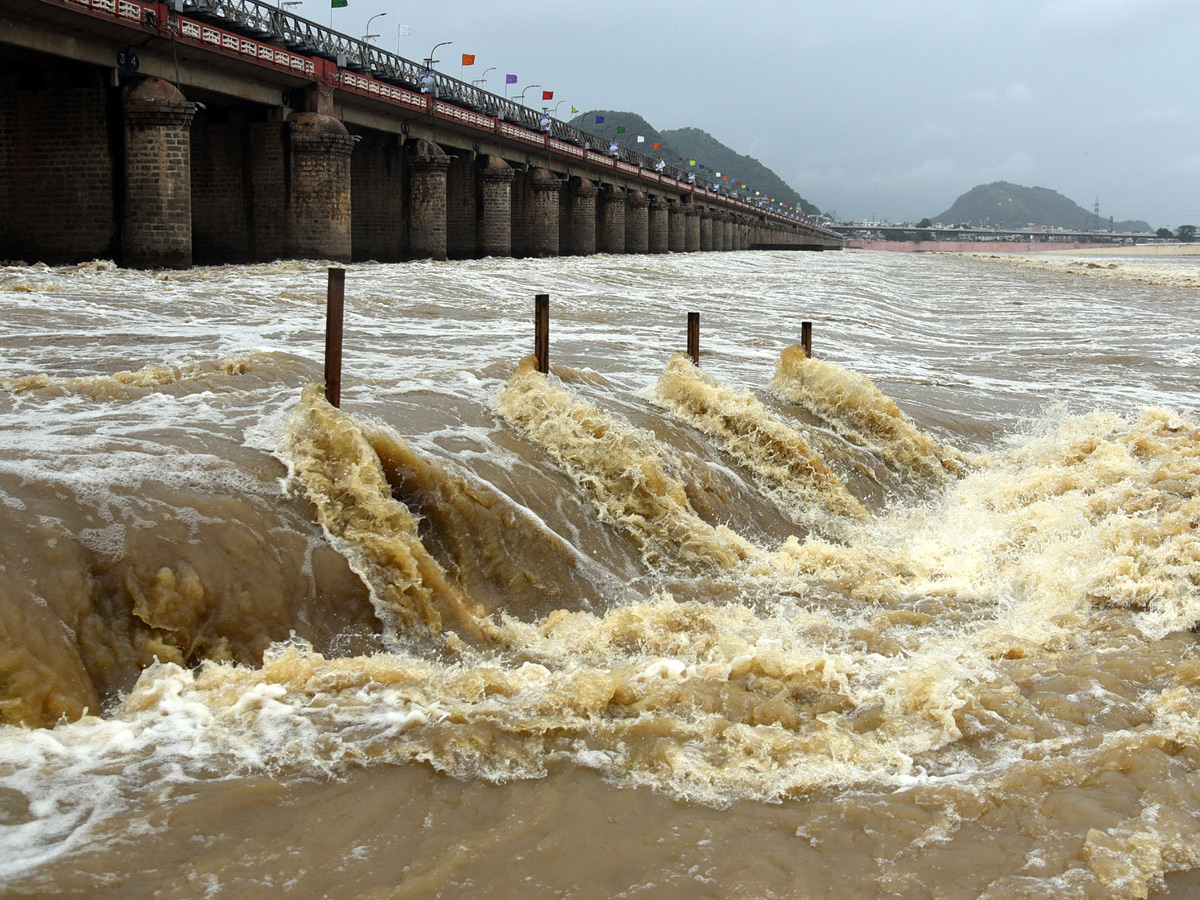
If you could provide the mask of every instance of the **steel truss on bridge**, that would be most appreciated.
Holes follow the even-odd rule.
[[[452,77],[361,40],[342,34],[258,0],[175,0],[171,5],[176,11],[270,43],[278,42],[295,52],[324,58],[333,62],[340,68],[415,90],[432,90],[436,98],[536,131],[545,131],[541,112]],[[606,149],[608,145],[603,138],[550,116],[548,133],[553,137],[582,147]],[[646,168],[653,168],[656,160],[621,146],[618,157]],[[687,173],[674,166],[666,165],[672,177],[687,181]],[[707,180],[703,183],[712,191],[719,186]],[[432,84],[426,83],[427,76],[432,76]]]

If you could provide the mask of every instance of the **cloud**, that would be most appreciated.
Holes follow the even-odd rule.
[[[1053,44],[1069,43],[1095,51],[1097,44],[1111,45],[1125,50],[1149,43],[1160,43],[1166,30],[1175,30],[1187,34],[1190,26],[1187,21],[1196,19],[1197,9],[1194,0],[1140,0],[1134,3],[1127,0],[1054,0],[1042,7],[1036,21],[1037,29]]]
[[[941,144],[957,139],[960,133],[958,128],[945,122],[927,120],[912,130],[911,135],[912,142],[919,145],[936,144]]]
[[[1032,89],[1024,83],[1017,83],[1002,89],[992,88],[981,88],[970,91],[966,94],[966,100],[973,105],[993,106],[1002,104],[1009,105],[1020,105],[1030,102],[1034,96]]]
[[[950,157],[925,160],[894,176],[897,184],[906,187],[939,187],[951,181],[959,176],[960,168],[956,161]]]
[[[972,105],[992,105],[998,102],[999,94],[995,89],[987,88],[971,90],[966,95],[965,99]]]
[[[1175,174],[1194,176],[1200,176],[1200,154],[1194,154],[1173,161],[1165,166],[1165,171]]]
[[[1171,123],[1181,121],[1184,117],[1183,112],[1177,108],[1140,109],[1133,117],[1133,121],[1141,123]]]
[[[987,183],[995,181],[1008,181],[1027,184],[1028,180],[1034,176],[1037,168],[1034,156],[1027,150],[1016,150],[999,163],[991,166],[984,167],[978,170],[978,176],[981,180],[975,183]]]
[[[1025,84],[1015,84],[1007,88],[1004,93],[1005,100],[1010,103],[1017,104],[1021,104],[1029,102],[1033,99],[1033,92],[1029,86]]]

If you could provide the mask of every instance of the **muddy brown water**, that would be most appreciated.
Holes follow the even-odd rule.
[[[350,266],[341,411],[320,396],[324,266],[305,262],[147,274],[107,265],[0,268],[0,724],[0,884],[5,897],[546,897],[951,898],[1200,897],[1200,647],[1199,358],[1191,326],[1200,307],[1195,258],[1036,260],[843,252],[726,254]],[[551,293],[551,376],[531,371],[533,294]],[[701,369],[682,360],[687,311],[701,312]],[[814,320],[815,360],[797,353],[801,320]]]

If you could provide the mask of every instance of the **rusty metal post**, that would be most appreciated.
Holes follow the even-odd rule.
[[[698,367],[699,365],[700,343],[700,316],[699,312],[689,312],[687,316],[687,352],[693,364]]]
[[[342,362],[344,292],[345,270],[341,268],[329,268],[328,273],[326,338],[325,349],[325,395],[328,402],[335,407],[340,407],[340,398]]]
[[[804,350],[806,358],[812,358],[812,321],[802,321],[801,344]]]
[[[541,374],[549,374],[549,294],[537,294],[535,298],[535,354],[537,369]]]

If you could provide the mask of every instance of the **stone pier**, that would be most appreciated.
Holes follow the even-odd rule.
[[[127,84],[124,94],[125,141],[125,212],[122,233],[123,258],[126,264],[135,267],[186,268],[192,265],[192,221],[190,157],[190,128],[196,108],[171,83],[151,78]]]
[[[570,235],[563,248],[569,255],[591,255],[595,253],[597,244],[596,225],[596,201],[598,190],[595,184],[586,178],[572,177],[565,198],[570,212],[567,222],[562,223]]]
[[[636,254],[644,254],[649,252],[649,212],[650,200],[642,191],[634,190],[629,193],[625,221],[626,225],[625,244],[627,253]]]
[[[612,185],[606,185],[599,196],[597,242],[597,252],[613,254],[622,254],[627,253],[626,222],[628,199],[625,191]]]
[[[673,252],[686,252],[686,227],[683,203],[681,199],[669,198],[668,203],[668,251]]]
[[[669,237],[668,203],[662,196],[653,196],[649,205],[648,244],[648,252],[653,254],[670,252]]]
[[[288,255],[295,258],[311,258],[349,261],[351,257],[351,192],[350,157],[354,143],[343,124],[334,117],[313,112],[295,112],[288,117],[290,161],[287,196],[289,233]]]
[[[477,168],[479,182],[478,247],[481,256],[506,257],[512,255],[512,221],[513,213],[512,194],[515,172],[500,156],[485,156],[480,159]]]
[[[713,250],[713,213],[709,208],[703,207],[700,211],[700,235],[699,239],[701,252],[708,252]]]
[[[700,248],[700,211],[693,202],[686,202],[684,206],[684,252],[698,252]]]
[[[531,195],[531,202],[526,210],[526,232],[528,243],[526,255],[540,257],[559,256],[559,195],[563,185],[558,177],[545,168],[534,168],[527,174]]]
[[[443,260],[447,258],[447,175],[451,160],[437,144],[421,139],[409,143],[407,151],[411,175],[409,210],[409,257],[418,259],[425,258]]]

